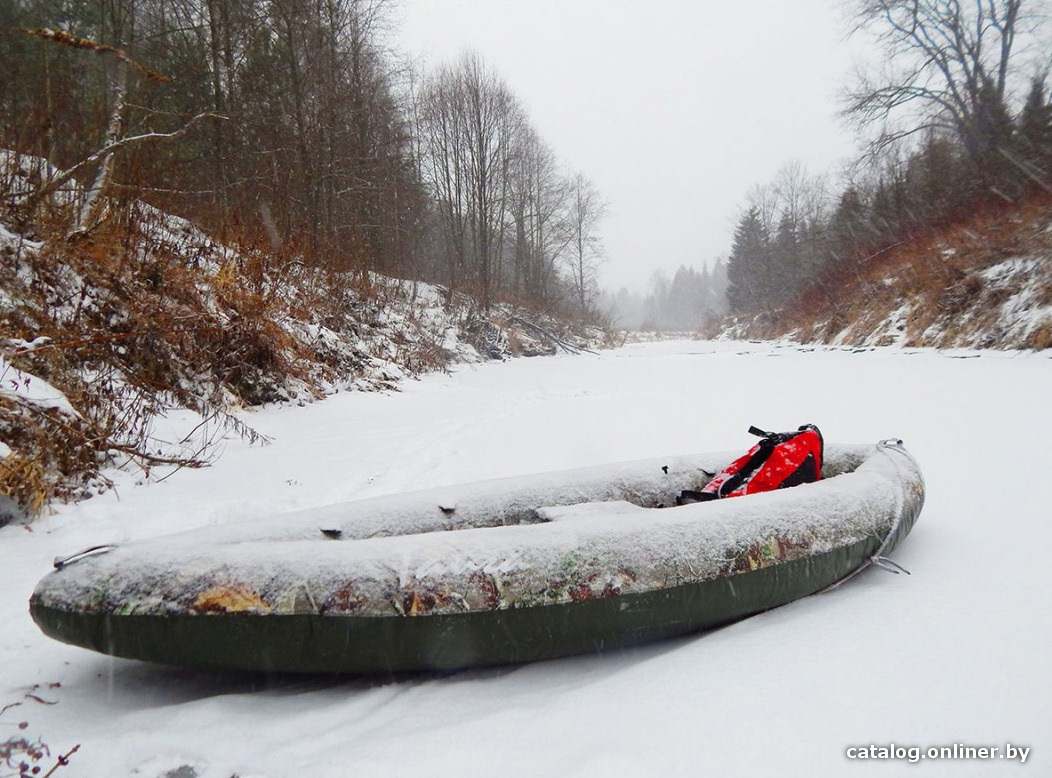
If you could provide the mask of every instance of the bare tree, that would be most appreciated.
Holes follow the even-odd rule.
[[[558,171],[555,154],[531,126],[523,124],[517,139],[511,179],[511,216],[515,227],[513,278],[513,289],[518,293],[524,293],[536,302],[543,304],[549,301],[552,281],[555,275],[558,261],[564,253],[571,239],[565,215],[569,194],[568,182]]]
[[[821,175],[812,175],[800,160],[793,160],[781,167],[768,188],[774,201],[767,203],[768,207],[773,206],[782,217],[787,217],[795,229],[801,230],[818,222],[823,217],[827,204],[827,188],[825,178]]]
[[[874,34],[886,56],[884,70],[878,75],[862,73],[846,94],[844,110],[864,127],[878,128],[869,150],[877,153],[899,140],[934,129],[955,134],[977,165],[1003,139],[997,138],[997,112],[1006,104],[1012,72],[1011,66],[1019,38],[1032,30],[1032,21],[1025,12],[1023,0],[859,0],[856,30]]]
[[[488,308],[500,284],[505,225],[511,196],[510,188],[514,142],[524,121],[520,107],[507,85],[475,54],[467,53],[454,65],[441,68],[424,85],[420,99],[421,131],[427,153],[426,176],[437,200],[447,234],[450,285],[460,282],[460,271],[468,261],[481,305]]]
[[[751,209],[755,209],[758,217],[764,228],[769,233],[774,231],[778,220],[781,205],[778,191],[773,183],[762,183],[751,186],[746,196],[743,213]]]
[[[433,73],[423,85],[419,99],[419,121],[418,132],[421,136],[423,149],[421,167],[435,199],[444,231],[444,240],[447,264],[447,282],[452,290],[458,287],[467,256],[468,202],[464,117],[459,107],[462,103],[461,82],[453,67],[443,66]]]
[[[75,180],[88,198],[70,217],[88,230],[99,223],[102,204],[130,206],[137,198],[194,221],[224,241],[264,245],[331,270],[363,270],[447,282],[451,288],[475,294],[484,307],[508,292],[537,306],[557,307],[569,291],[569,182],[550,147],[533,131],[511,89],[480,57],[469,53],[419,79],[396,63],[385,38],[392,0],[104,0],[68,4],[49,0],[17,0],[0,14],[19,34],[4,37],[0,61],[0,109],[20,123],[0,126],[4,146],[47,158],[55,171],[18,203],[30,212],[60,187]],[[100,66],[83,68],[84,52],[95,52]],[[252,272],[263,278],[262,262]]]
[[[489,308],[494,290],[495,268],[499,264],[502,250],[502,234],[507,205],[509,173],[512,143],[521,120],[521,111],[509,88],[476,54],[468,53],[461,60],[459,65],[464,101],[468,179],[479,296],[482,307]]]
[[[595,292],[595,273],[603,251],[598,232],[599,223],[607,211],[607,205],[592,182],[582,174],[578,173],[571,180],[568,218],[571,237],[572,253],[571,257],[573,282],[577,302],[582,313],[588,310]]]

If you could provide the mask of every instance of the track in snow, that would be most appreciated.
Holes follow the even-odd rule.
[[[676,342],[632,346],[600,355],[522,359],[431,376],[388,394],[342,394],[305,408],[273,408],[246,414],[247,421],[276,440],[264,449],[232,441],[216,466],[142,487],[123,477],[118,501],[112,493],[63,510],[32,527],[0,529],[0,565],[6,581],[0,604],[0,705],[17,700],[34,684],[62,683],[36,692],[57,705],[27,701],[0,721],[25,721],[57,751],[81,743],[69,775],[156,777],[187,763],[203,778],[282,776],[697,775],[720,769],[726,774],[839,775],[874,771],[843,757],[848,744],[1022,744],[1034,747],[1027,766],[1034,775],[1047,773],[1052,670],[1046,656],[1052,628],[1045,557],[1052,541],[1052,480],[1045,432],[1052,422],[1052,360],[1040,355],[991,353],[969,360],[929,351],[878,350],[859,353],[740,343]],[[914,575],[897,577],[873,569],[833,594],[816,596],[714,632],[613,654],[452,675],[377,680],[211,675],[112,659],[52,642],[38,632],[27,615],[27,597],[54,557],[99,542],[126,540],[250,516],[429,486],[684,452],[746,448],[748,425],[788,430],[804,422],[818,422],[829,441],[859,442],[902,436],[925,470],[929,499],[918,525],[895,556]],[[1018,767],[1007,762],[882,763],[880,774],[995,775]]]

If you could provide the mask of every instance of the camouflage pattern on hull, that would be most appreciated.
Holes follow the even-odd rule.
[[[853,572],[878,550],[887,554],[911,528],[923,505],[924,489],[918,468],[903,450],[871,447],[830,448],[834,478],[776,493],[665,509],[635,507],[666,498],[667,486],[647,486],[655,461],[618,466],[608,483],[571,473],[468,485],[455,510],[472,518],[473,528],[417,531],[426,517],[443,497],[431,491],[391,498],[419,508],[385,524],[390,535],[362,537],[354,516],[370,503],[369,516],[387,504],[385,498],[342,506],[346,521],[336,540],[319,531],[314,517],[178,535],[135,544],[77,562],[44,578],[31,599],[32,616],[45,633],[59,640],[117,656],[195,667],[302,672],[381,672],[455,668],[526,661],[613,648],[708,628],[777,606],[822,589]],[[535,523],[506,526],[507,510],[490,526],[501,489],[518,505],[529,495],[535,507],[575,504],[587,510],[545,523],[543,509],[528,515]],[[591,500],[623,498],[627,482],[641,498],[616,510]]]

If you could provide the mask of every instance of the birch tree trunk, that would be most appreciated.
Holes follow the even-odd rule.
[[[103,156],[99,163],[95,177],[85,192],[83,201],[72,229],[70,235],[88,231],[93,227],[101,201],[101,194],[108,183],[112,173],[114,154],[112,150]],[[103,148],[116,144],[123,134],[124,115],[127,86],[127,68],[122,65],[117,67],[111,83],[113,103]]]

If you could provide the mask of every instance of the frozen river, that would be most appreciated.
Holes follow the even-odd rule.
[[[232,439],[215,466],[141,486],[122,473],[117,491],[59,511],[31,526],[1,529],[0,704],[23,702],[0,716],[0,738],[16,735],[19,720],[58,753],[80,744],[70,766],[57,775],[156,778],[185,765],[178,777],[460,776],[779,775],[998,775],[1020,768],[1004,760],[863,764],[845,758],[848,745],[1030,745],[1029,774],[1049,774],[1052,612],[1046,554],[1052,547],[1052,457],[1044,434],[1052,425],[1052,359],[1034,354],[956,354],[903,350],[808,350],[776,345],[682,341],[630,346],[595,356],[559,356],[466,367],[404,384],[400,393],[340,394],[306,407],[270,408],[242,415],[274,442],[259,448]],[[828,442],[866,442],[901,436],[925,469],[929,499],[917,527],[894,557],[912,576],[870,570],[833,593],[815,596],[716,631],[619,653],[451,675],[373,680],[212,675],[113,659],[49,641],[30,622],[26,600],[54,557],[88,546],[408,489],[677,453],[749,447],[748,425],[789,430],[807,421],[820,425]]]

